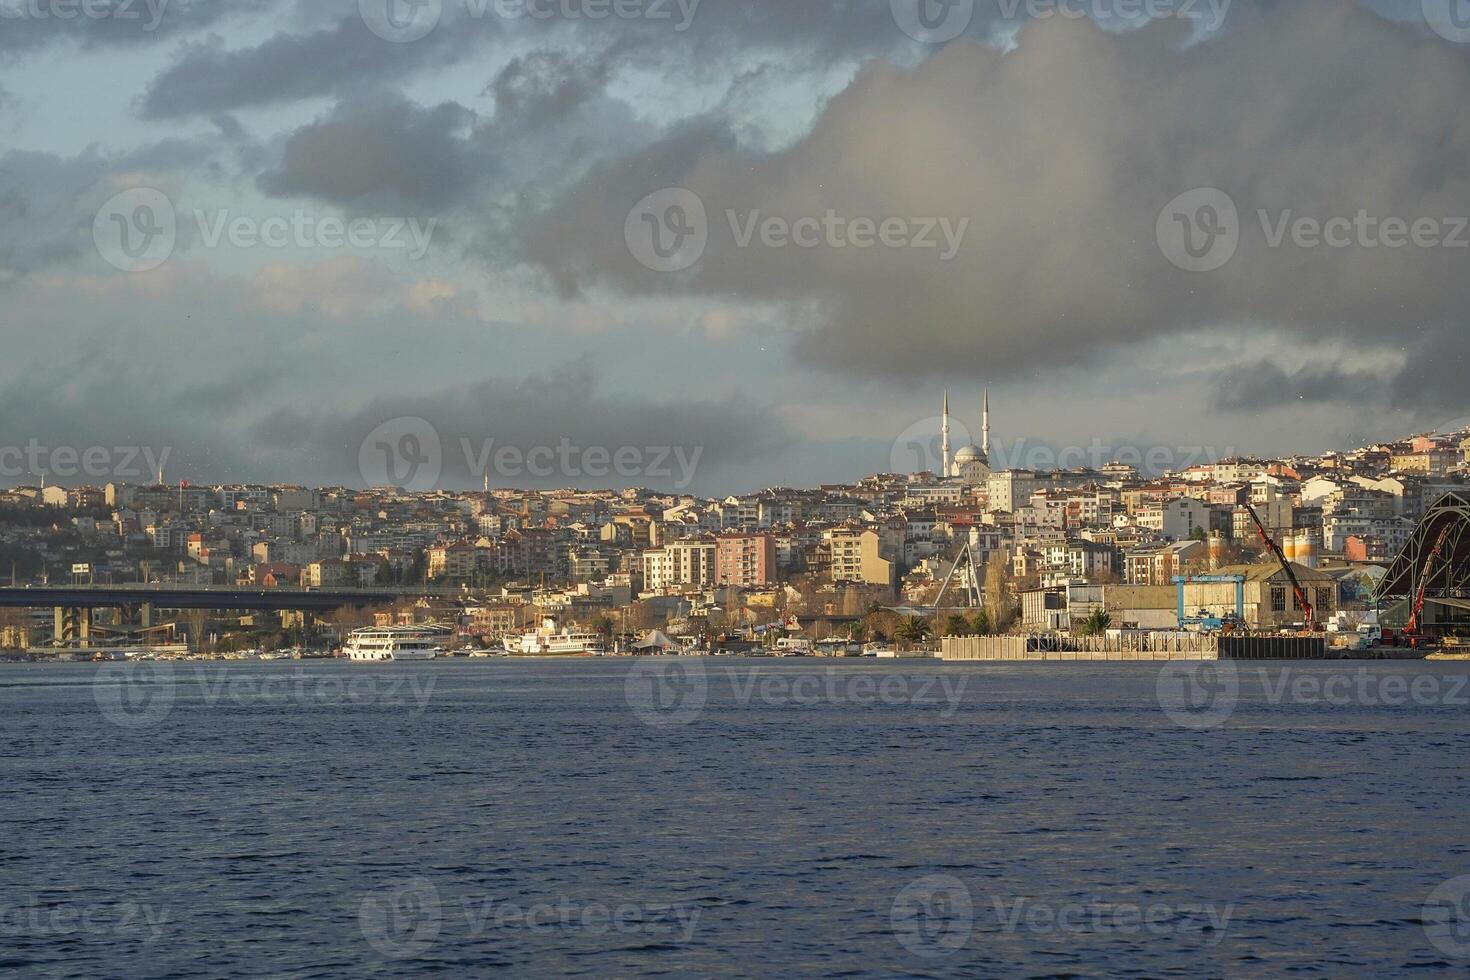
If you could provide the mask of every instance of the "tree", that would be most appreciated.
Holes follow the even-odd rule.
[[[1004,633],[1013,621],[1016,602],[1013,576],[1008,555],[1001,550],[993,553],[987,566],[985,584],[985,608],[992,631]]]
[[[955,614],[951,614],[947,619],[945,625],[945,635],[950,636],[960,636],[970,634],[971,630],[970,622],[963,615]]]
[[[882,641],[895,635],[899,624],[899,617],[893,612],[879,609],[868,614],[863,621],[864,630],[875,640]]]
[[[973,628],[975,635],[986,636],[991,635],[992,631],[992,625],[988,612],[982,609],[974,618],[973,623]]]
[[[899,623],[894,633],[895,639],[903,643],[920,644],[932,634],[932,628],[926,619],[916,616],[912,616],[904,619]]]
[[[1101,636],[1112,626],[1112,617],[1106,610],[1099,608],[1094,610],[1081,624],[1080,631],[1081,636]]]

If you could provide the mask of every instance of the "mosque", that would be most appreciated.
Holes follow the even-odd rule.
[[[986,482],[991,472],[990,459],[990,409],[987,389],[984,396],[982,423],[982,442],[980,447],[964,446],[951,456],[949,395],[945,392],[941,432],[941,445],[943,476],[947,479],[956,481],[968,486],[980,485]]]

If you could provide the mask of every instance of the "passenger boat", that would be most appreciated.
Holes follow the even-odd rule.
[[[437,653],[437,639],[435,634],[410,627],[376,627],[357,630],[351,633],[344,647],[344,656],[351,661],[364,662],[409,661],[424,661],[436,659]]]
[[[504,638],[503,645],[506,652],[513,656],[606,656],[606,648],[604,638],[596,632],[559,628],[555,618],[545,618],[540,628],[519,634],[509,634]]]

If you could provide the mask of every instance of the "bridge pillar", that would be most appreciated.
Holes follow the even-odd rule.
[[[146,630],[153,626],[154,603],[148,602],[135,603],[120,608],[119,621],[121,626],[132,627]]]
[[[54,639],[59,644],[85,646],[90,640],[92,620],[92,611],[87,608],[54,607]]]

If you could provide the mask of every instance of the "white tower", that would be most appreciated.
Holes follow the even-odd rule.
[[[984,403],[982,423],[982,452],[987,463],[989,462],[991,449],[990,434],[990,412],[988,394],[988,387],[984,394]]]
[[[942,469],[941,478],[947,478],[951,476],[951,463],[950,424],[948,393],[946,389],[944,396],[941,436]]]

